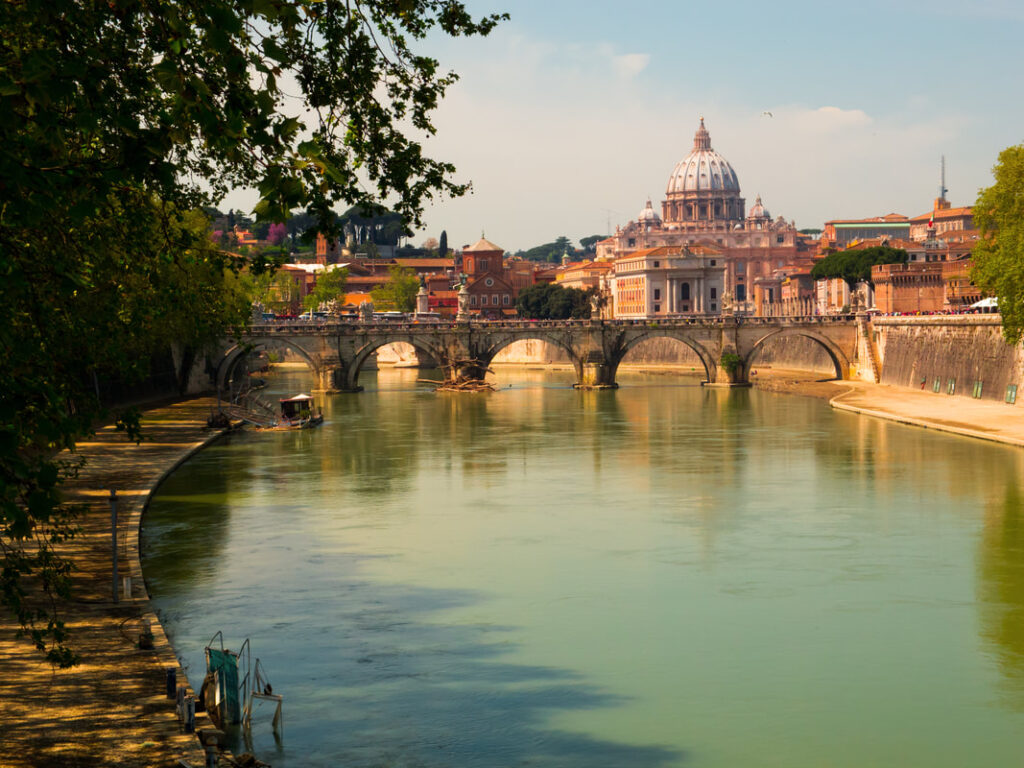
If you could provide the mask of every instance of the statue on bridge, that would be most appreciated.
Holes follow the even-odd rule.
[[[373,322],[374,308],[372,301],[366,301],[359,305],[359,318],[361,322],[368,323]]]
[[[470,317],[470,312],[469,307],[470,301],[470,297],[468,289],[468,285],[465,279],[465,275],[463,275],[463,279],[458,292],[458,307],[456,319],[460,321],[468,321]]]

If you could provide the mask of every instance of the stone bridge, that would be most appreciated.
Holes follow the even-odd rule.
[[[320,392],[360,392],[359,373],[369,357],[384,345],[399,342],[410,344],[423,364],[435,363],[453,377],[460,374],[481,379],[498,352],[520,340],[540,339],[564,350],[576,371],[578,388],[616,387],[617,368],[631,349],[647,339],[668,338],[684,343],[696,353],[704,366],[707,385],[746,385],[750,365],[763,344],[788,336],[802,336],[822,346],[833,363],[837,379],[852,378],[860,368],[861,374],[876,380],[873,361],[860,359],[871,355],[858,354],[871,326],[866,316],[843,315],[800,317],[718,317],[660,320],[479,321],[435,322],[279,322],[253,325],[225,345],[217,364],[217,386],[221,389],[231,380],[238,362],[255,347],[289,349],[306,361],[318,379]]]

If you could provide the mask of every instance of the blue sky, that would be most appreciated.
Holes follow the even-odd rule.
[[[700,114],[704,116],[714,146],[736,169],[748,208],[759,193],[772,214],[794,220],[799,227],[820,227],[826,219],[901,212],[911,216],[928,210],[939,186],[939,155],[946,155],[948,195],[954,205],[970,204],[990,178],[999,150],[1024,141],[1024,2],[1007,0],[856,2],[687,2],[659,0],[644,3],[518,0],[469,2],[474,14],[506,10],[513,16],[485,39],[426,40],[425,50],[462,76],[436,114],[437,135],[426,143],[427,152],[456,164],[459,179],[473,181],[473,195],[428,207],[425,229],[412,240],[417,243],[446,229],[452,246],[475,241],[481,234],[512,251],[566,235],[573,239],[603,232],[636,216],[649,195],[657,208],[673,166],[689,152]]]

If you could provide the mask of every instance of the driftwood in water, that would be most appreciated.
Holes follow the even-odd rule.
[[[465,391],[472,392],[495,391],[496,387],[482,378],[473,378],[455,371],[467,369],[474,369],[485,374],[494,372],[478,360],[468,359],[463,360],[455,360],[443,366],[447,374],[447,380],[443,382],[428,382],[437,384],[435,391],[461,392]]]

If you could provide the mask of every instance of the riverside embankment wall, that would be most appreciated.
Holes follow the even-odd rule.
[[[1005,343],[1001,334],[1001,323],[998,315],[964,315],[960,316],[879,317],[872,318],[872,330],[882,369],[881,381],[885,384],[934,390],[935,382],[939,380],[939,391],[948,394],[951,380],[954,395],[973,396],[975,383],[981,381],[981,399],[1001,400],[1006,398],[1008,386],[1024,384],[1024,348]]]

